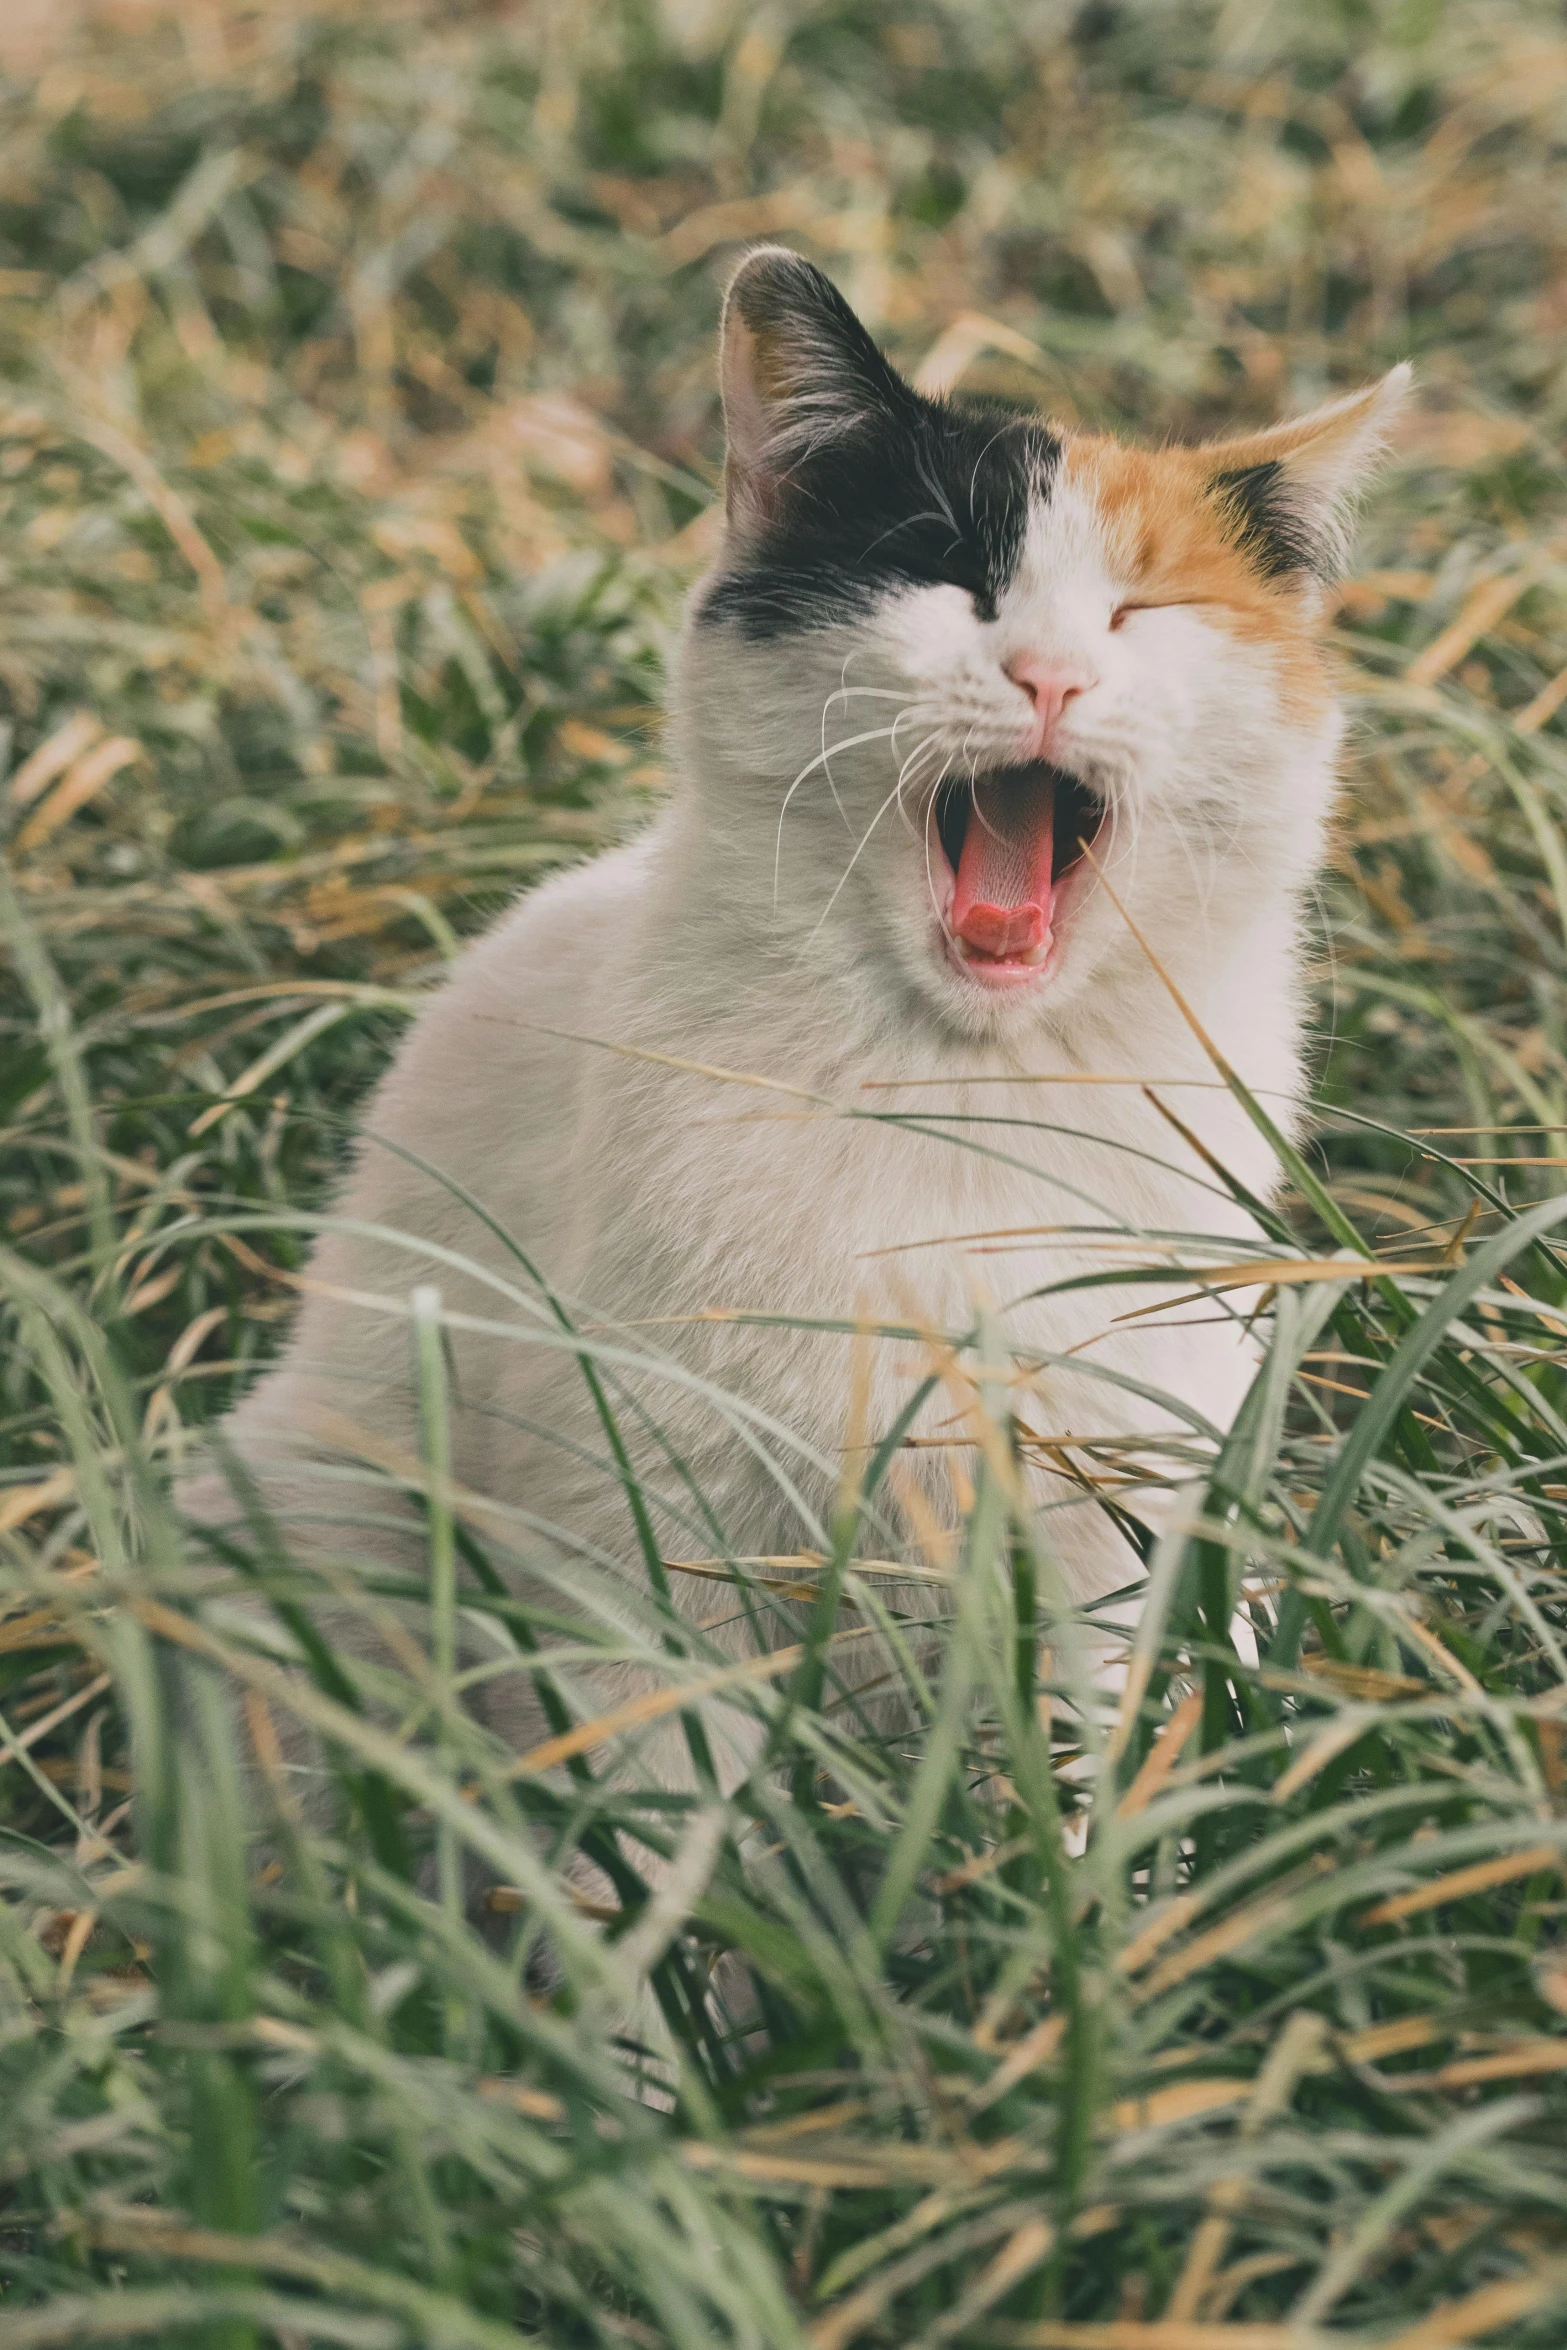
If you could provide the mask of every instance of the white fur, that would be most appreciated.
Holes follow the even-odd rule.
[[[868,1081],[1121,1073],[1164,1081],[1168,1105],[1255,1194],[1274,1187],[1272,1160],[1105,888],[1087,891],[1056,973],[1025,997],[987,996],[944,957],[926,818],[936,777],[1023,756],[1031,707],[1002,664],[1020,650],[1077,664],[1096,681],[1069,704],[1055,751],[1109,800],[1105,876],[1218,1048],[1288,1127],[1301,1089],[1299,911],[1331,800],[1339,720],[1292,721],[1267,654],[1191,607],[1139,612],[1111,631],[1123,583],[1087,497],[1065,486],[1032,516],[1023,565],[990,624],[956,587],[904,590],[863,620],[778,644],[748,644],[733,626],[688,629],[675,674],[672,803],[641,839],[532,893],[471,950],[419,1018],[365,1117],[366,1134],[286,1352],[226,1424],[274,1506],[294,1520],[334,1507],[338,1487],[313,1462],[342,1455],[344,1417],[409,1453],[418,1448],[406,1321],[345,1295],[404,1300],[417,1282],[439,1281],[447,1308],[491,1326],[454,1330],[457,1480],[533,1512],[555,1559],[576,1543],[642,1582],[624,1491],[598,1464],[603,1439],[570,1354],[526,1278],[476,1215],[383,1143],[398,1143],[443,1169],[523,1245],[578,1318],[647,1369],[626,1379],[699,1483],[734,1554],[784,1553],[821,1539],[848,1428],[852,1342],[842,1335],[681,1319],[711,1308],[965,1328],[979,1285],[997,1298],[1008,1345],[1041,1367],[1018,1407],[1044,1433],[1107,1437],[1183,1427],[1157,1390],[1209,1432],[1227,1426],[1250,1377],[1247,1345],[1220,1305],[1180,1308],[1167,1328],[1114,1322],[1149,1290],[1033,1294],[1111,1260],[1089,1240],[1042,1236],[984,1256],[945,1236],[1051,1226],[1250,1237],[1248,1220],[1136,1086],[979,1084],[887,1094]],[[1041,1481],[1044,1535],[1081,1596],[1131,1580],[1132,1559],[1095,1506]],[[671,1556],[712,1553],[718,1542],[633,1412],[627,1434],[664,1509],[656,1533]],[[883,1432],[927,1360],[916,1343],[877,1344],[863,1441]],[[912,1133],[811,1105],[1032,1122]],[[800,1438],[795,1450],[751,1420],[744,1436],[700,1388],[705,1379]],[[508,1682],[495,1717],[520,1742],[539,1729],[527,1682]],[[779,1080],[811,1097],[749,1089],[613,1047]],[[421,1239],[477,1260],[489,1284],[430,1260]],[[910,1455],[941,1507],[949,1455]],[[712,1584],[679,1592],[698,1616],[720,1613]],[[927,1431],[949,1421],[961,1399],[947,1392],[925,1414]],[[225,1514],[210,1483],[192,1496],[204,1516]]]

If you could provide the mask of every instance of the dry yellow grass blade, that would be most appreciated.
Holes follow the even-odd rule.
[[[831,2188],[876,2188],[912,2182],[936,2185],[971,2183],[1017,2164],[1039,2169],[1046,2158],[1019,2140],[1008,2139],[983,2147],[938,2147],[886,2142],[859,2154],[796,2156],[695,2141],[683,2141],[680,2154],[688,2166],[699,2171],[718,2171],[756,2183]]]
[[[1215,1958],[1225,1956],[1291,1913],[1296,1889],[1282,1892],[1275,1889],[1236,1910],[1161,1963],[1138,1987],[1136,1995],[1139,2004],[1178,1984]],[[1191,1912],[1195,1902],[1172,1924],[1172,1915],[1183,1906],[1178,1900],[1121,1954],[1117,1963],[1121,1972],[1136,1972]],[[1332,1865],[1320,1854],[1312,1865],[1316,1874]]]
[[[1117,1808],[1117,1817],[1131,1818],[1143,1810],[1163,1785],[1176,1764],[1192,1730],[1201,1719],[1203,1700],[1201,1691],[1193,1690],[1186,1695],[1164,1726]]]
[[[661,1561],[666,1570],[733,1584],[744,1580],[739,1569],[759,1581],[778,1583],[811,1596],[816,1586],[799,1583],[802,1573],[819,1574],[826,1563],[825,1553],[804,1550],[798,1553],[743,1556],[728,1561],[716,1557],[686,1560],[669,1558]],[[950,1574],[937,1570],[890,1561],[857,1559],[848,1561],[847,1572],[855,1575],[866,1574],[944,1585],[952,1580]]]
[[[1193,1894],[1178,1895],[1155,1914],[1137,1935],[1117,1954],[1116,1965],[1119,1972],[1137,1973],[1166,1941],[1178,1933],[1196,1912],[1199,1903]]]
[[[78,1962],[98,1922],[99,1913],[95,1907],[79,1910],[72,1920],[61,1950],[54,1989],[56,1997],[62,1998],[68,1993]]]
[[[1512,724],[1516,732],[1528,734],[1539,731],[1567,700],[1567,667],[1563,667],[1513,718]]]
[[[1154,1667],[1154,1660],[1147,1652],[1137,1651],[1129,1659],[1125,1684],[1106,1748],[1106,1760],[1112,1768],[1118,1763],[1132,1734]]]
[[[1429,2074],[1398,2078],[1385,2085],[1400,2089],[1448,2089],[1472,2086],[1487,2081],[1530,2078],[1567,2069],[1567,2038],[1556,2040],[1541,2038],[1522,2041],[1511,2047],[1454,2060]]]
[[[113,421],[78,410],[72,420],[74,432],[120,468],[144,496],[195,575],[207,625],[216,633],[223,630],[232,617],[223,568],[185,499],[169,485],[150,453]]]
[[[78,711],[42,741],[10,777],[5,788],[12,809],[19,811],[29,805],[68,767],[101,736],[104,730],[100,721],[89,712]]]
[[[897,2271],[887,2267],[890,2256],[929,2234],[957,2209],[962,2198],[950,2190],[936,2190],[922,2201],[906,2222],[885,2232],[880,2241],[878,2271],[867,2284],[832,2306],[812,2325],[808,2337],[813,2350],[842,2350],[881,2316],[897,2289]],[[1017,2232],[976,2286],[976,2299],[988,2285],[982,2306],[988,2306],[998,2295],[997,2274],[1006,2282],[1010,2274],[1023,2274],[1054,2241],[1054,2231],[1044,2221],[1033,2221]],[[1024,2255],[1037,2246],[1032,2260]]]
[[[627,1730],[664,1717],[722,1689],[774,1679],[800,1663],[808,1651],[803,1643],[742,1661],[677,1685],[648,1691],[614,1709],[545,1742],[519,1757],[508,1769],[506,1777],[534,1775],[547,1770]],[[867,1636],[875,1627],[856,1627],[832,1635],[831,1647]]]
[[[1045,2017],[1010,2048],[1001,2063],[987,2080],[976,2085],[969,2095],[968,2106],[971,2114],[985,2110],[1031,2072],[1051,2061],[1064,2035],[1065,2019],[1060,2013]]]
[[[1324,1656],[1311,1655],[1302,1659],[1301,1669],[1313,1679],[1323,1681],[1340,1693],[1353,1698],[1374,1701],[1417,1697],[1430,1694],[1431,1684],[1410,1676],[1390,1673],[1377,1668],[1351,1664]]]
[[[160,1381],[149,1397],[143,1418],[143,1442],[150,1442],[165,1417],[173,1414],[174,1383],[187,1368],[212,1332],[227,1322],[230,1309],[225,1301],[206,1309],[192,1319],[179,1334],[165,1360]]]
[[[1202,2313],[1212,2326],[1224,2322],[1237,2297],[1249,2284],[1288,2272],[1297,2265],[1294,2255],[1288,2252],[1260,2252],[1231,2263],[1216,2274],[1207,2295]]]
[[[1109,2125],[1118,2133],[1157,2127],[1248,2101],[1255,2094],[1256,2082],[1248,2078],[1217,2078],[1178,2083],[1140,2097],[1117,2100],[1109,2109]]]
[[[13,853],[23,856],[50,837],[94,797],[122,769],[144,755],[142,745],[132,737],[118,736],[100,742],[77,758],[65,772],[58,784],[20,829],[13,844]]]
[[[1528,2276],[1485,2286],[1433,2312],[1414,2327],[1380,2343],[1379,2350],[1468,2350],[1469,2345],[1515,2320],[1567,2297],[1567,2263],[1557,2262]]]
[[[1032,1224],[1025,1226],[944,1232],[863,1252],[857,1261],[868,1261],[940,1246],[968,1246],[992,1242],[1078,1237],[1080,1229],[1056,1224]],[[1091,1235],[1083,1245],[1091,1245],[1096,1254],[1134,1253],[1146,1245],[1129,1237]]]
[[[1524,1292],[1515,1281],[1503,1274],[1500,1278],[1500,1286],[1519,1302],[1524,1310],[1536,1316],[1553,1335],[1567,1339],[1567,1326]]]
[[[1347,1718],[1341,1717],[1328,1726],[1287,1769],[1274,1786],[1271,1799],[1275,1802],[1287,1802],[1301,1787],[1364,1734],[1366,1723],[1358,1714]]]
[[[226,1088],[221,1099],[202,1112],[192,1121],[188,1131],[194,1141],[317,1037],[346,1017],[354,1006],[332,1001],[316,1008],[265,1051]]]
[[[1143,1076],[1093,1072],[1049,1073],[1006,1072],[978,1072],[948,1076],[861,1081],[860,1091],[916,1090],[934,1087],[993,1085],[1143,1087],[1156,1084],[1164,1089],[1228,1090],[1218,1078],[1210,1080]]]
[[[1510,572],[1478,583],[1453,621],[1407,665],[1404,675],[1408,685],[1431,686],[1452,670],[1546,572],[1560,553],[1555,543],[1540,549]]]
[[[36,1483],[0,1489],[0,1533],[13,1531],[33,1515],[56,1506],[69,1498],[75,1487],[75,1472],[69,1468],[61,1468]]]
[[[1206,1295],[1247,1288],[1307,1285],[1329,1281],[1366,1281],[1382,1277],[1434,1275],[1447,1269],[1440,1259],[1403,1262],[1336,1258],[1315,1260],[1275,1259],[1197,1269],[1182,1266],[1169,1268],[1169,1279],[1199,1281],[1201,1288],[1118,1315],[1117,1322],[1125,1322],[1201,1300]]]
[[[173,1007],[183,1017],[192,1018],[216,1011],[260,1002],[325,999],[358,1006],[412,1012],[421,1007],[420,991],[354,981],[290,978],[233,989],[181,1001]]]
[[[1057,2241],[1054,2224],[1038,2218],[1022,2223],[928,2337],[933,2343],[945,2342],[965,2333],[1016,2284],[1039,2267]]]
[[[568,1042],[608,1051],[622,1057],[724,1083],[734,1083],[784,1095],[830,1109],[838,1107],[829,1097],[792,1083],[751,1072],[705,1063],[604,1037],[564,1030],[552,1025],[527,1019],[485,1014],[477,1017],[498,1024],[524,1028]]]
[[[930,1890],[940,1896],[946,1896],[974,1885],[1030,1848],[1031,1838],[1018,1836],[978,1854],[956,1867],[929,1880]]]
[[[112,1686],[112,1676],[104,1673],[39,1718],[20,1736],[8,1735],[0,1728],[0,1744],[5,1749],[0,1754],[0,1769],[36,1744],[54,1729]]]
[[[682,269],[719,245],[806,227],[822,209],[820,197],[807,181],[799,181],[764,194],[709,204],[687,214],[658,239],[653,250],[658,264],[667,271]]]
[[[1450,2027],[1438,2016],[1426,2015],[1403,2018],[1344,2037],[1338,2043],[1340,2053],[1351,2062],[1374,2063],[1389,2055],[1406,2052],[1446,2036]]]
[[[1441,1905],[1549,1869],[1562,1870],[1563,1854],[1557,1845],[1540,1845],[1521,1852],[1454,1871],[1406,1894],[1387,1899],[1365,1912],[1361,1922],[1367,1926],[1390,1924]]]
[[[832,2304],[809,2336],[816,2350],[829,2350],[846,2342],[884,2307],[890,2295],[885,2264],[939,2228],[964,2207],[972,2192],[969,2188],[939,2188],[924,2196],[904,2218],[839,2257],[828,2270],[823,2289],[829,2292],[865,2273],[874,2261],[878,2271],[870,2283],[847,2298]]]
[[[1255,2166],[1243,2158],[1238,2168],[1216,2182],[1209,2192],[1205,2213],[1163,2314],[1169,2320],[1194,2318],[1200,2313],[1228,2250],[1235,2222],[1251,2193]],[[1268,2122],[1288,2108],[1301,2075],[1320,2069],[1321,2051],[1327,2028],[1322,2018],[1310,2009],[1290,2013],[1266,2057],[1238,2132],[1241,2142],[1253,2140]]]
[[[990,350],[1012,358],[1034,372],[1054,376],[1058,369],[1048,354],[1013,327],[977,311],[963,311],[945,327],[915,368],[912,379],[917,389],[929,396],[950,393],[979,354]]]
[[[862,2118],[873,2109],[864,2098],[842,2099],[835,2104],[794,2115],[781,2122],[756,2125],[745,2133],[744,2142],[748,2147],[764,2151],[790,2142],[804,2135],[813,2135]]]
[[[1406,1608],[1399,1610],[1398,1636],[1425,1651],[1449,1679],[1468,1692],[1478,1694],[1481,1686],[1469,1669],[1453,1651],[1414,1613]]]
[[[566,2108],[560,2099],[522,2083],[496,2076],[480,2078],[477,2085],[479,2094],[495,2102],[509,2105],[528,2118],[548,2122],[556,2122],[565,2118]]]
[[[75,1637],[52,1608],[44,1608],[12,1620],[0,1626],[0,1655],[42,1647],[50,1647],[73,1641]]]
[[[1083,857],[1162,984],[1179,1013],[1228,1090],[1238,1085],[1236,1073],[1221,1052],[1184,993],[1177,984],[1114,888],[1091,845],[1084,843]]]
[[[1405,602],[1420,602],[1429,594],[1433,583],[1431,573],[1406,568],[1378,570],[1362,573],[1341,583],[1334,596],[1337,606],[1356,610],[1379,607],[1390,599]]]

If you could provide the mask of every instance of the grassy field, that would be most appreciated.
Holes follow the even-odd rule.
[[[1127,1],[963,0],[306,5],[303,0],[14,0],[0,16],[0,1771],[0,2350],[82,2342],[735,2350],[1554,2350],[1567,2330],[1567,636],[1567,30],[1544,0]],[[1374,503],[1335,620],[1356,722],[1345,815],[1320,899],[1320,1126],[1285,1171],[1265,1365],[1234,1437],[1201,1463],[1195,1531],[1158,1547],[1125,1698],[1096,1700],[1046,1552],[1011,1503],[1017,1437],[971,1330],[940,1361],[971,1438],[966,1538],[925,1565],[945,1666],[927,1686],[874,1573],[882,1447],[819,1549],[772,1575],[718,1557],[705,1572],[799,1643],[775,1677],[708,1691],[764,1723],[764,1765],[737,1797],[652,1798],[572,1674],[629,1637],[527,1612],[506,1594],[520,1526],[449,1506],[438,1331],[422,1326],[430,1586],[366,1590],[428,1608],[428,1641],[370,1675],[311,1641],[320,1573],[259,1533],[250,1567],[271,1617],[237,1617],[163,1498],[183,1440],[273,1347],[345,1132],[424,986],[518,887],[627,833],[660,801],[663,652],[710,543],[721,446],[710,346],[725,264],[758,233],[820,258],[919,379],[1154,436],[1267,420],[1414,357],[1420,410]],[[520,1770],[465,1713],[453,1662],[458,1561],[467,1623],[534,1671],[558,1735]],[[717,1669],[653,1552],[638,1654],[678,1700]],[[914,1727],[892,1739],[834,1688],[833,1637],[878,1621]],[[279,1758],[291,1722],[318,1735],[338,1800],[302,1816]]]

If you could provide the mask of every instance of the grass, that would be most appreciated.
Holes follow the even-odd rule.
[[[1109,7],[503,8],[104,3],[0,25],[0,691],[7,757],[0,1074],[0,2350],[79,2342],[926,2350],[1552,2350],[1567,2312],[1567,1379],[1567,957],[1567,500],[1561,156],[1567,36],[1544,4]],[[633,1627],[528,1612],[507,1595],[519,1517],[446,1488],[438,1308],[409,1304],[425,1403],[429,1586],[374,1582],[359,1604],[428,1610],[428,1635],[371,1674],[309,1642],[320,1573],[258,1527],[247,1565],[269,1612],[242,1614],[163,1498],[182,1440],[271,1349],[354,1109],[421,989],[518,885],[620,836],[659,800],[662,652],[708,541],[719,445],[710,356],[718,280],[737,236],[782,232],[828,264],[911,368],[1150,434],[1266,418],[1413,355],[1422,412],[1373,510],[1336,620],[1356,722],[1350,797],[1321,902],[1319,1135],[1286,1169],[1264,1367],[1234,1435],[1192,1452],[1194,1530],[1156,1546],[1125,1696],[1107,1698],[1013,1478],[1028,1442],[977,1326],[930,1357],[963,1419],[966,1535],[911,1582],[876,1572],[884,1445],[810,1553],[702,1567],[793,1651],[730,1679],[651,1577]],[[761,1726],[765,1763],[732,1801],[639,1786],[632,1726],[592,1721],[581,1668],[612,1653]],[[465,1711],[457,1610],[492,1661],[531,1655],[556,1734],[519,1765]],[[914,1728],[892,1738],[837,1688],[834,1641],[879,1638]],[[312,1734],[335,1798],[302,1814],[285,1757]],[[616,1363],[581,1338],[613,1423]],[[934,1684],[912,1633],[940,1627]]]

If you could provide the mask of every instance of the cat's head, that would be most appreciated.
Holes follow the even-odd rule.
[[[1146,948],[1185,979],[1269,910],[1279,922],[1318,856],[1339,724],[1316,631],[1324,590],[1345,552],[1348,512],[1407,387],[1408,369],[1298,421],[1217,445],[1140,450],[998,410],[924,398],[894,371],[823,273],[787,250],[750,253],[729,286],[720,348],[728,446],[723,551],[694,598],[679,680],[682,733],[702,792],[715,908],[827,969],[973,1037],[1059,1020],[1120,969],[1149,970]]]

